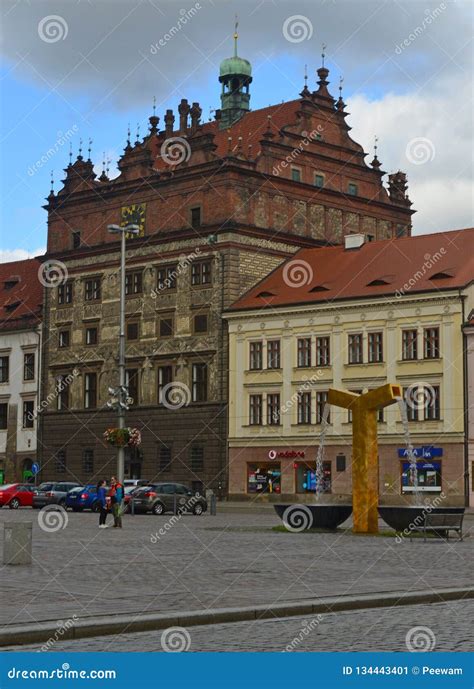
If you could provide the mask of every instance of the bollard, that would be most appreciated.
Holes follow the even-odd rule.
[[[211,516],[215,516],[216,515],[216,511],[217,503],[216,496],[213,494],[210,499],[210,514]]]
[[[31,564],[32,560],[32,522],[12,522],[4,524],[4,550],[3,561],[5,565],[20,565]]]

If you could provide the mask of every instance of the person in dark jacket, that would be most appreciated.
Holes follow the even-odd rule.
[[[122,517],[124,494],[124,487],[115,477],[111,477],[111,486],[109,494],[111,501],[112,511],[114,518],[114,527],[122,528]]]
[[[99,524],[99,528],[106,528],[106,521],[108,512],[107,507],[107,493],[106,484],[105,480],[99,480],[97,487],[97,495],[100,508]]]

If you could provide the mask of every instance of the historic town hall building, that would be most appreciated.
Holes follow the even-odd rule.
[[[126,354],[129,395],[133,400],[126,423],[142,429],[143,445],[126,458],[126,477],[184,481],[194,488],[227,489],[226,458],[228,377],[227,331],[221,313],[254,284],[300,248],[341,242],[346,233],[364,233],[369,240],[410,235],[412,212],[402,171],[389,176],[386,189],[377,157],[367,166],[363,149],[350,138],[343,99],[335,100],[328,91],[328,69],[320,67],[314,92],[306,84],[298,99],[254,111],[250,111],[251,63],[235,55],[220,64],[221,106],[214,121],[202,124],[199,104],[181,100],[176,115],[168,109],[162,121],[154,112],[146,138],[128,143],[118,164],[120,175],[111,181],[105,172],[97,179],[91,161],[80,156],[66,168],[63,189],[48,196],[48,260],[64,263],[65,278],[44,292],[43,398],[60,388],[54,402],[41,416],[41,460],[43,476],[91,481],[114,471],[116,451],[103,443],[103,430],[116,423],[115,414],[107,406],[110,386],[116,384],[119,305],[119,243],[107,225],[134,222],[140,226],[140,235],[127,240]]]

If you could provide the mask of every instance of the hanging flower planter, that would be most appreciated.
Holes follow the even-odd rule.
[[[141,443],[141,433],[139,429],[127,427],[122,429],[118,428],[109,428],[104,432],[103,436],[105,440],[109,445],[117,447],[138,447]]]

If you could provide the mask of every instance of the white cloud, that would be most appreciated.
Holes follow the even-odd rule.
[[[46,247],[41,247],[36,250],[31,252],[19,248],[15,249],[0,249],[0,263],[4,263],[23,260],[44,254],[46,251]]]
[[[371,161],[375,133],[379,139],[379,156],[383,169],[389,173],[400,169],[408,174],[409,195],[417,212],[413,217],[414,234],[426,233],[471,226],[473,222],[473,176],[470,155],[472,135],[472,108],[470,86],[466,79],[451,79],[433,84],[430,91],[398,95],[390,93],[377,100],[371,100],[364,95],[358,95],[350,99],[349,108],[351,115],[348,121],[353,127],[351,134],[368,152],[367,162]],[[420,138],[418,157],[414,147]]]

